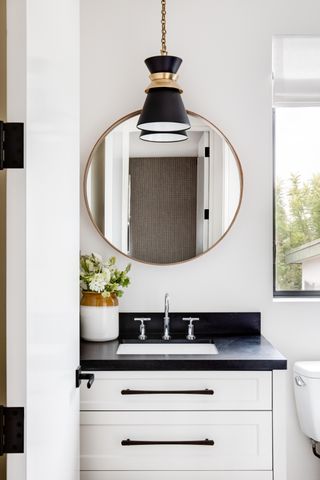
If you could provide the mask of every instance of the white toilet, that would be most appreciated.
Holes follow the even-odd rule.
[[[320,442],[320,361],[301,361],[294,364],[294,382],[296,405],[301,428],[304,434],[316,442]]]

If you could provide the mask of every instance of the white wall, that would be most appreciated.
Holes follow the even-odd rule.
[[[168,51],[185,59],[181,69],[180,82],[184,89],[184,101],[187,108],[203,115],[221,128],[231,140],[239,155],[244,169],[244,199],[238,219],[226,239],[205,256],[185,264],[169,267],[149,266],[133,262],[132,285],[121,301],[121,310],[162,310],[165,290],[171,293],[171,310],[182,311],[226,311],[261,310],[263,333],[289,358],[288,391],[288,480],[318,480],[320,472],[320,461],[312,455],[309,443],[299,431],[293,401],[291,380],[292,364],[297,359],[320,359],[320,304],[316,302],[272,302],[272,138],[271,95],[271,39],[273,34],[320,34],[320,0],[188,0],[175,0],[168,3]],[[148,81],[146,68],[143,62],[147,56],[159,54],[159,0],[81,0],[82,28],[81,32],[82,78],[81,102],[82,114],[81,126],[82,142],[81,147],[83,168],[93,144],[102,131],[120,116],[141,107],[145,98],[144,89]],[[81,241],[83,250],[111,254],[115,252],[97,235],[83,207],[82,214]],[[208,280],[195,288],[200,277]],[[128,260],[118,255],[123,265]]]

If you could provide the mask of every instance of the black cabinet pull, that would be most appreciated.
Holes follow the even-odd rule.
[[[132,446],[153,445],[186,445],[207,446],[213,446],[215,441],[207,439],[203,440],[187,441],[137,441],[128,439],[126,440],[122,440],[121,443],[122,446]]]
[[[123,389],[125,390],[121,390],[121,395],[143,395],[162,394],[166,395],[170,394],[177,395],[175,394],[182,395],[188,394],[193,395],[214,395],[214,391],[212,389],[194,390],[139,390]]]

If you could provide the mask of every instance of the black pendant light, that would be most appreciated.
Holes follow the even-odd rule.
[[[185,131],[190,128],[190,123],[185,109],[181,97],[182,90],[177,83],[177,73],[182,61],[180,57],[167,55],[166,42],[166,0],[161,0],[162,10],[162,26],[161,55],[147,58],[145,62],[150,72],[150,78],[151,82],[146,90],[147,96],[138,122],[137,127],[143,131],[139,138],[149,141],[160,142],[182,141],[188,138]],[[171,133],[166,137],[164,133]],[[154,135],[150,134],[154,131]]]

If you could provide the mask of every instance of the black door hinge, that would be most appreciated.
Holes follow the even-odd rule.
[[[204,220],[208,220],[209,218],[209,209],[204,209]]]
[[[24,123],[6,123],[0,120],[0,170],[7,169],[18,168],[20,169],[24,167]]]
[[[204,157],[208,158],[209,156],[210,158],[210,146],[209,148],[208,146],[204,148]]]
[[[0,456],[4,454],[15,453],[24,453],[24,407],[10,407],[0,406]]]

